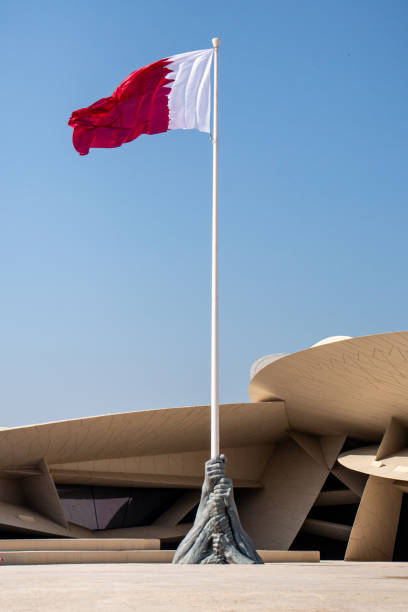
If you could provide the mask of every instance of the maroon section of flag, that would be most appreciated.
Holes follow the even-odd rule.
[[[118,87],[110,97],[104,98],[87,107],[73,112],[68,124],[74,128],[73,143],[76,150],[82,155],[88,154],[90,147],[103,148],[118,147],[137,138],[141,134],[154,134],[167,131],[169,122],[168,95],[170,91],[168,84],[173,81],[167,77],[170,71],[167,67],[170,59],[166,58],[153,63],[130,74]]]
[[[76,150],[82,155],[86,155],[91,147],[104,148],[118,147],[137,138],[140,134],[155,134],[175,129],[198,129],[205,132],[210,132],[210,95],[211,91],[210,76],[213,50],[209,49],[176,55],[157,61],[130,74],[119,86],[110,97],[104,98],[87,107],[73,112],[68,124],[74,128],[73,141]]]

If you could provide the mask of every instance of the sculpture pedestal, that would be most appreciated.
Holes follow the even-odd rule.
[[[173,563],[195,564],[262,564],[263,562],[257,553],[250,538],[242,528],[234,498],[232,480],[225,477],[225,458],[222,454],[219,458],[208,460],[205,466],[205,477],[202,489],[201,499],[194,524],[180,544],[173,559]]]

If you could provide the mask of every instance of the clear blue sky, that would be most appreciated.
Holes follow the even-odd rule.
[[[1,427],[121,411],[209,403],[210,295],[211,148],[207,135],[190,131],[143,137],[118,149],[93,151],[81,158],[72,147],[72,129],[66,125],[71,112],[109,94],[132,70],[172,54],[209,47],[212,36],[222,37],[220,78],[221,402],[247,401],[250,364],[265,353],[298,351],[329,335],[358,335],[408,329],[407,245],[408,145],[408,4],[406,0],[190,1],[27,1],[3,3],[0,36],[2,75],[1,118],[0,315]]]

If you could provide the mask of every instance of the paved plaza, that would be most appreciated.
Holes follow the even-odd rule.
[[[344,612],[408,611],[408,563],[363,563],[323,562],[319,564],[275,564],[260,566],[187,566],[148,564],[110,564],[7,566],[0,567],[0,609],[10,612],[37,611],[67,612],[80,611],[194,611],[231,612],[239,611]]]

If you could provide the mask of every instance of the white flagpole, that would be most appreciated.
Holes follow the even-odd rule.
[[[211,458],[215,458],[219,456],[220,449],[219,438],[219,406],[218,402],[219,388],[219,350],[218,327],[218,49],[221,42],[219,38],[213,38],[212,41],[214,49],[214,84],[213,119],[213,132],[212,136],[213,150],[213,174],[212,211],[212,300],[211,323]]]

